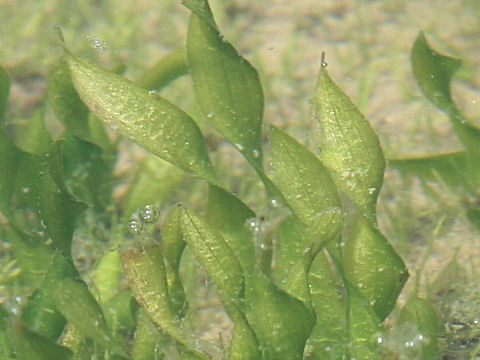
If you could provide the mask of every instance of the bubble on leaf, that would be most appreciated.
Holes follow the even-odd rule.
[[[243,151],[244,150],[244,146],[242,144],[236,143],[235,146],[239,151]]]
[[[259,158],[260,154],[259,150],[255,149],[252,150],[253,156],[255,158]]]
[[[133,235],[137,235],[140,234],[143,228],[143,226],[141,222],[136,219],[130,219],[129,223],[128,224],[128,229],[129,233]]]
[[[157,207],[150,205],[145,205],[139,212],[139,217],[142,222],[147,223],[152,223],[156,221],[158,219],[159,215],[159,210]]]
[[[149,93],[149,94],[153,95],[157,95],[161,92],[159,91],[161,90],[153,88],[148,91]]]

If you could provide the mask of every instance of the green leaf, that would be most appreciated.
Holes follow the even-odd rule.
[[[439,180],[450,186],[465,186],[468,181],[468,154],[464,151],[450,153],[416,158],[398,159],[393,159],[389,160],[389,166],[419,177],[424,180],[437,181]]]
[[[469,151],[475,154],[476,158],[480,156],[480,130],[472,125],[460,111],[452,100],[450,89],[451,81],[455,73],[461,65],[461,60],[442,55],[431,48],[422,32],[420,32],[412,48],[411,57],[415,79],[428,100],[449,116],[455,131],[461,141]]]
[[[68,321],[74,325],[82,336],[94,341],[103,347],[119,355],[125,356],[125,352],[119,340],[115,339],[108,327],[101,309],[88,289],[85,283],[69,279],[64,279],[56,282],[53,292],[56,307]]]
[[[3,215],[13,222],[15,222],[14,217],[14,213],[12,203],[12,199],[16,193],[17,185],[16,180],[18,176],[19,166],[27,155],[18,149],[2,127],[0,125],[0,209]]]
[[[162,228],[162,249],[165,258],[174,270],[178,272],[182,254],[186,244],[185,240],[183,239],[182,226],[182,213],[183,211],[180,204],[171,209],[167,215]]]
[[[10,87],[10,80],[8,75],[6,71],[0,65],[0,127],[3,128],[5,115],[8,104],[8,100]]]
[[[242,267],[246,276],[252,275],[256,270],[256,258],[254,244],[251,231],[247,228],[246,223],[247,219],[255,218],[255,214],[240,200],[230,193],[212,184],[209,188],[207,216],[207,223],[222,235],[228,245],[232,250]]]
[[[369,123],[352,102],[330,78],[326,69],[323,66],[320,70],[314,102],[314,110],[316,121],[316,126],[314,130],[314,137],[321,151],[320,158],[325,166],[332,172],[332,176],[341,191],[357,204],[363,214],[375,222],[375,212],[376,202],[383,180],[385,162],[378,138]]]
[[[345,240],[346,244],[343,248],[343,265],[346,278],[357,288],[359,292],[370,304],[375,310],[379,318],[383,321],[388,315],[394,307],[396,300],[408,277],[408,273],[402,260],[388,241],[372,224],[367,218],[359,214],[356,219],[352,219],[352,222],[347,229]]]
[[[115,155],[112,151],[105,150],[90,142],[83,141],[75,136],[67,136],[64,140],[60,140],[57,145],[57,149],[59,153],[57,158],[52,158],[50,162],[52,168],[62,166],[58,169],[60,178],[59,181],[63,182],[69,193],[79,200],[92,205],[97,209],[104,209],[111,204],[111,195],[113,187],[113,171],[115,160]]]
[[[48,233],[59,250],[67,257],[71,257],[71,243],[77,217],[88,207],[83,203],[78,201],[62,189],[58,187],[48,169],[46,169],[40,172],[38,189],[39,197],[39,206],[40,216],[44,223]]]
[[[309,282],[312,302],[316,315],[316,322],[311,335],[308,341],[308,352],[306,358],[310,360],[341,359],[348,354],[349,333],[347,329],[347,300],[344,292],[342,288],[343,283],[337,274],[333,272],[333,264],[330,264],[325,251],[321,251],[313,261],[309,275]]]
[[[123,290],[107,300],[106,302],[102,303],[102,309],[108,326],[115,331],[134,329],[136,324],[135,314],[138,307],[138,305],[132,296],[131,291]]]
[[[183,170],[203,178],[215,184],[216,179],[213,167],[209,160],[205,141],[197,125],[188,115],[171,103],[126,79],[73,55],[69,55],[68,59],[73,83],[81,98],[93,112],[122,135],[137,143],[153,153]]]
[[[20,323],[16,322],[12,324],[13,339],[15,344],[17,359],[28,360],[65,360],[72,359],[72,354],[70,350],[58,345],[54,342],[35,333],[29,330]]]
[[[121,271],[121,263],[118,251],[114,250],[106,253],[99,260],[97,265],[91,276],[98,294],[101,303],[104,303],[114,296],[120,291]]]
[[[124,202],[123,221],[127,221],[134,211],[148,204],[161,204],[168,199],[184,178],[184,173],[169,163],[153,155],[147,155],[136,174],[129,188]]]
[[[468,219],[473,226],[479,231],[480,231],[480,209],[478,208],[469,208],[466,210],[466,214]]]
[[[182,0],[182,4],[192,11],[195,14],[199,17],[215,30],[218,30],[210,8],[209,4],[207,0]]]
[[[281,130],[272,126],[270,133],[270,138],[272,150],[272,164],[274,168],[274,182],[280,190],[289,206],[306,226],[316,243],[316,251],[320,250],[327,242],[338,236],[341,229],[343,218],[340,199],[335,186],[327,170],[319,160],[305,147]],[[303,250],[307,249],[311,245],[307,245]]]
[[[129,283],[138,302],[146,311],[149,314],[153,321],[168,332],[175,332],[176,323],[169,299],[166,273],[161,248],[155,245],[150,245],[142,248],[123,249],[120,253],[124,271],[129,279]]]
[[[124,271],[127,276],[135,297],[137,301],[148,314],[152,320],[166,332],[170,336],[176,340],[186,354],[193,359],[209,359],[200,352],[195,350],[194,346],[189,344],[187,338],[178,330],[179,323],[171,307],[166,271],[161,248],[155,245],[149,245],[142,248],[123,249],[120,254]]]
[[[161,59],[149,69],[138,79],[137,83],[142,87],[149,90],[154,89],[158,91],[167,86],[170,82],[183,75],[188,73],[188,67],[186,61],[186,52],[184,48],[173,51]]]
[[[422,335],[422,339],[423,339],[421,347],[422,351],[422,360],[434,360],[439,358],[438,338],[442,332],[438,315],[431,303],[427,300],[416,297],[412,297],[405,305],[400,312],[399,321],[400,324],[409,323],[415,325],[418,331],[418,335]]]
[[[243,58],[236,51],[220,34],[217,30],[202,18],[192,14],[187,37],[187,55],[196,98],[203,113],[216,129],[232,143],[259,172],[262,167],[262,150],[261,137],[263,110],[263,94],[257,71]]]
[[[291,216],[280,224],[277,229],[275,235],[275,265],[272,271],[272,276],[276,285],[290,295],[299,299],[310,306],[310,291],[308,287],[307,275],[309,271],[313,257],[312,252],[312,243],[313,239],[305,234],[304,226],[300,220],[295,216]]]
[[[52,69],[48,75],[47,84],[47,91],[48,101],[58,119],[64,124],[71,133],[85,141],[91,142],[105,149],[109,147],[110,142],[104,128],[98,124],[99,120],[89,116],[89,108],[83,103],[73,85],[67,57],[63,57],[57,65]]]
[[[349,335],[351,343],[350,358],[363,359],[376,359],[381,360],[378,356],[378,351],[375,339],[381,335],[383,330],[382,322],[377,315],[376,311],[374,310],[356,288],[347,281],[345,282],[348,301],[347,312]]]
[[[432,103],[448,114],[456,112],[455,106],[452,100],[450,90],[450,84],[453,76],[461,65],[461,60],[442,55],[438,53],[430,47],[422,30],[418,35],[412,49],[411,55],[411,59],[413,67],[413,72],[418,84],[425,95]]]
[[[11,245],[14,254],[19,266],[22,271],[22,277],[28,283],[35,287],[38,286],[49,270],[50,265],[54,252],[52,248],[46,244],[44,240],[37,235],[32,234],[28,234],[13,227],[5,227],[5,238]]]
[[[16,141],[16,146],[27,153],[38,155],[40,156],[44,154],[49,150],[51,143],[51,138],[45,127],[44,120],[44,109],[40,109],[35,111],[28,121],[25,127],[21,129],[21,132]]]
[[[245,298],[245,309],[248,321],[254,330],[259,342],[263,360],[299,360],[303,358],[303,354],[306,341],[310,334],[315,321],[314,315],[312,313],[303,302],[289,295],[280,289],[268,278],[263,273],[259,272],[255,278],[248,281],[246,285]]]
[[[163,351],[167,346],[167,341],[165,336],[152,321],[147,313],[142,309],[137,316],[137,328],[135,332],[135,336],[133,345],[132,356],[133,360],[149,360],[164,359]]]
[[[73,279],[78,277],[78,273],[73,266],[60,252],[56,251],[48,262],[44,262],[43,266],[50,265],[47,273],[39,288],[35,291],[26,304],[22,309],[21,319],[27,327],[40,335],[45,337],[53,341],[57,340],[64,328],[66,322],[64,317],[59,312],[56,308],[54,292],[57,286],[57,282],[63,279]]]
[[[221,297],[224,302],[233,302],[239,303],[244,294],[244,277],[242,268],[234,253],[220,234],[215,230],[202,218],[187,209],[183,209],[182,218],[182,228],[185,240],[188,244],[196,258],[215,284]]]

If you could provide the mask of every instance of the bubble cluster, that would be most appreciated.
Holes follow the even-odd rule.
[[[139,212],[139,217],[142,222],[147,223],[152,223],[158,220],[159,214],[159,209],[156,207],[149,205],[144,206]]]

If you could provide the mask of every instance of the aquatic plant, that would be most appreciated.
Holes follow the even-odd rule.
[[[218,29],[206,0],[184,0],[184,4],[192,11],[185,50],[176,51],[152,68],[136,83],[84,60],[65,47],[65,55],[48,76],[48,103],[65,129],[61,139],[54,141],[44,125],[43,111],[36,112],[20,135],[11,138],[3,126],[0,130],[0,209],[5,219],[1,235],[11,246],[13,270],[2,281],[26,289],[32,294],[21,304],[0,307],[0,344],[3,359],[76,359],[93,358],[157,359],[164,358],[199,359],[396,359],[407,346],[408,355],[428,360],[439,358],[437,342],[441,327],[435,311],[429,301],[413,296],[402,309],[393,334],[402,340],[403,350],[394,347],[384,325],[409,275],[402,260],[377,227],[376,207],[386,163],[377,137],[369,123],[329,75],[323,58],[313,102],[313,133],[317,154],[274,125],[269,128],[270,154],[264,154],[262,130],[263,118],[263,93],[256,69],[234,49]],[[186,71],[192,77],[194,93],[203,117],[241,153],[263,184],[270,208],[267,218],[249,208],[222,180],[210,158],[209,148],[200,128],[191,116],[159,95],[158,90]],[[200,341],[190,322],[194,297],[190,268],[202,268],[216,290],[234,329],[225,350],[220,355]],[[146,160],[132,182],[119,217],[112,205],[113,169],[118,145],[108,136],[103,124],[148,150],[153,155]],[[161,221],[158,208],[149,203],[159,202],[180,183],[186,173],[208,184],[208,200],[201,214],[191,204],[172,206]],[[93,217],[96,225],[82,239],[106,237],[114,247],[100,258],[90,275],[80,274],[72,255],[72,239]],[[437,90],[428,81],[430,53],[418,51],[418,44],[413,53],[416,66],[415,74],[427,95],[441,107],[448,103],[448,81],[439,81]],[[475,154],[474,132],[448,104],[455,126]],[[9,86],[7,74],[2,70],[0,77],[0,114],[3,125]],[[161,237],[155,229],[156,222],[161,223]],[[264,166],[267,155],[272,172]],[[447,60],[446,74],[453,69]]]

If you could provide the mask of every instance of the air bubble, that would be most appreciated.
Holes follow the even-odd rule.
[[[95,37],[88,36],[86,37],[90,42],[90,46],[99,52],[103,52],[107,50],[108,50],[108,46],[106,42],[103,39]]]
[[[143,228],[142,223],[140,222],[136,219],[131,219],[128,224],[128,229],[129,233],[133,235],[137,235],[140,234]]]
[[[255,149],[252,150],[253,156],[255,158],[259,158],[260,154],[259,150]]]
[[[239,151],[243,151],[244,150],[244,146],[242,144],[236,143],[235,146]]]
[[[144,206],[139,212],[139,216],[141,221],[145,223],[151,223],[155,222],[158,218],[159,214],[159,209],[156,207],[149,205]]]
[[[153,95],[157,95],[161,92],[160,91],[159,89],[152,88],[154,89],[150,89],[149,92],[148,90],[149,94]]]

